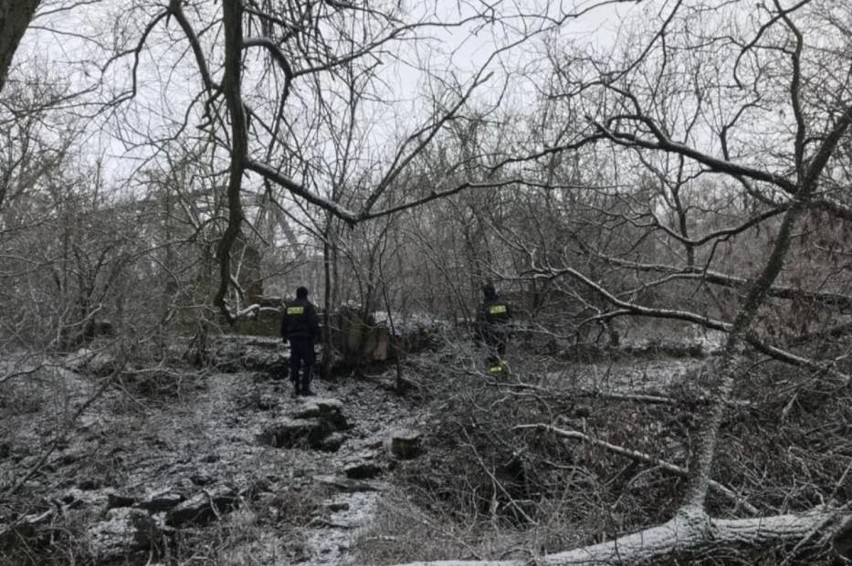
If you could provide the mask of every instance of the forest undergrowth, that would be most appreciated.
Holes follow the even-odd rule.
[[[505,559],[530,560],[554,552],[596,543],[668,521],[682,501],[686,479],[660,462],[685,470],[693,436],[707,400],[708,379],[701,359],[687,364],[673,360],[670,371],[683,377],[661,386],[653,384],[631,390],[589,378],[592,369],[617,381],[619,375],[664,361],[616,357],[611,363],[573,364],[551,358],[535,357],[513,361],[511,376],[495,381],[471,371],[446,372],[450,364],[421,368],[429,409],[428,450],[422,460],[404,464],[395,477],[395,495],[385,501],[372,528],[359,539],[360,564],[395,564],[413,560],[470,559]],[[819,377],[773,363],[755,363],[741,378],[726,416],[714,478],[723,488],[712,490],[707,507],[716,518],[742,518],[800,512],[831,502],[848,501],[852,485],[852,443],[848,434],[852,412],[849,389],[828,385]],[[839,564],[846,550],[816,536],[795,548],[748,549],[716,547],[706,552],[672,558],[671,564],[818,564]],[[568,438],[556,434],[557,429],[574,435]]]
[[[404,417],[415,420],[423,436],[424,453],[413,460],[389,461],[376,511],[365,527],[358,530],[347,553],[348,563],[375,565],[446,559],[534,560],[548,554],[604,541],[667,521],[682,502],[687,462],[713,377],[706,369],[711,358],[612,354],[578,358],[548,356],[512,347],[508,375],[495,380],[481,371],[478,352],[463,346],[410,356],[401,369],[411,385],[401,398],[376,381],[345,377],[316,382],[322,393],[339,396],[357,426],[387,426]],[[166,531],[167,537],[146,542],[150,558],[174,566],[202,558],[213,564],[286,564],[309,560],[308,535],[328,523],[327,489],[312,479],[316,473],[333,473],[338,459],[304,461],[304,452],[281,450],[273,461],[248,432],[289,402],[267,376],[237,375],[227,379],[189,365],[125,372],[116,380],[67,373],[57,382],[38,375],[4,384],[1,456],[21,460],[18,469],[4,467],[2,517],[19,526],[3,534],[0,563],[44,564],[99,563],[83,543],[91,518],[84,499],[63,502],[52,495],[70,488],[78,495],[114,489],[117,494],[158,479],[179,487],[213,478],[240,485],[241,509],[201,530]],[[852,394],[817,375],[757,360],[740,377],[725,419],[707,508],[714,517],[735,519],[794,513],[850,499]],[[799,545],[758,550],[721,547],[671,559],[671,564],[840,564],[847,536],[835,537],[833,545],[819,535]],[[111,384],[84,415],[77,412],[107,381]],[[24,466],[37,472],[26,478]],[[388,365],[384,379],[396,371]]]

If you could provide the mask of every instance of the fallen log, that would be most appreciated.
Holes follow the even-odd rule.
[[[784,544],[792,544],[812,535],[814,531],[825,527],[828,520],[837,521],[849,520],[850,512],[838,517],[834,509],[827,507],[818,507],[805,513],[769,516],[744,519],[714,519],[701,512],[691,513],[683,510],[666,523],[601,543],[539,557],[534,564],[550,566],[589,566],[654,564],[665,558],[685,557],[714,548],[731,547],[757,549]],[[525,560],[452,560],[425,562],[414,562],[399,566],[526,566],[531,562]]]

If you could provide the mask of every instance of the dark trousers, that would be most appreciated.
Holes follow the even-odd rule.
[[[312,338],[306,337],[289,337],[290,353],[290,379],[294,386],[296,393],[305,393],[310,390],[310,386],[312,374],[312,369],[315,362],[314,344]]]
[[[509,336],[508,329],[498,324],[490,324],[484,330],[484,340],[488,349],[490,358],[500,360],[504,358],[507,344]]]

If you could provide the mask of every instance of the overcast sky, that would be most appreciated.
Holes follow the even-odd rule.
[[[388,119],[373,129],[373,135],[387,139],[405,132],[410,125],[403,121],[424,111],[423,91],[427,89],[428,77],[418,68],[427,65],[441,77],[451,77],[463,84],[485,64],[496,48],[503,47],[542,25],[540,20],[521,15],[547,13],[551,15],[582,10],[590,6],[590,2],[557,2],[546,0],[528,0],[524,2],[498,3],[505,19],[502,25],[484,26],[479,23],[445,29],[431,28],[432,40],[400,45],[396,60],[383,61],[383,79],[392,91],[387,94],[400,104],[386,110]],[[30,66],[45,69],[59,82],[66,78],[70,88],[85,88],[100,81],[99,69],[111,50],[114,19],[124,13],[133,0],[105,0],[64,10],[73,2],[62,0],[44,4],[35,23],[25,36],[16,59],[22,67]],[[189,58],[182,64],[173,64],[177,54],[173,47],[167,50],[156,48],[157,37],[154,33],[140,68],[139,94],[133,104],[128,106],[130,125],[142,134],[157,135],[165,119],[182,115],[190,96],[197,91]],[[560,38],[602,46],[611,45],[617,36],[623,14],[640,9],[630,5],[607,4],[560,28]],[[94,121],[83,150],[93,156],[105,156],[107,170],[119,178],[123,172],[132,170],[132,163],[147,152],[116,142],[113,131],[100,119]],[[478,95],[483,103],[496,94],[505,70],[525,69],[526,74],[534,72],[533,53],[537,58],[546,39],[552,39],[552,34],[535,36],[524,45],[503,54],[488,65],[495,75],[488,87]],[[426,12],[427,3],[406,0],[403,6],[411,19],[436,18],[452,20],[470,15],[473,8],[480,9],[484,4],[478,2],[469,5],[451,0],[443,0]],[[128,86],[130,58],[111,68],[98,95],[103,100],[115,92],[115,85]],[[511,94],[501,101],[504,105],[523,104],[530,93],[529,76],[516,75],[511,85]],[[161,86],[167,81],[171,87]]]

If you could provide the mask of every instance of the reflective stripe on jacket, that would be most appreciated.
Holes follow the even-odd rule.
[[[316,340],[320,338],[320,330],[318,316],[315,306],[308,299],[296,299],[286,303],[284,307],[281,326],[281,334],[282,338],[308,337]]]
[[[512,315],[510,306],[498,296],[484,299],[481,311],[481,318],[490,324],[499,323],[504,323],[508,322],[512,319]]]

